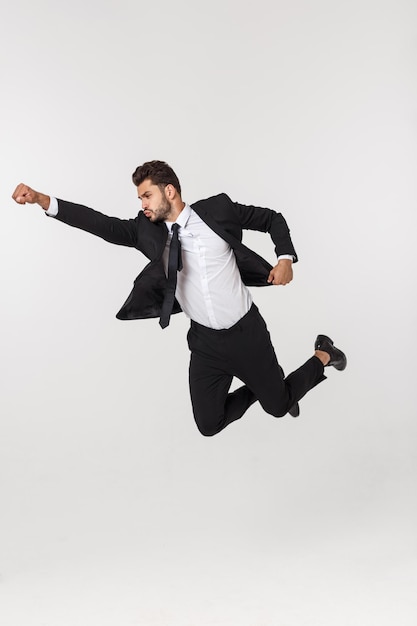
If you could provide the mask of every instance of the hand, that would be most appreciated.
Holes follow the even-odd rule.
[[[292,261],[287,259],[281,259],[275,267],[271,271],[267,280],[267,282],[276,285],[285,285],[292,281],[293,277]]]
[[[50,197],[34,190],[25,184],[21,183],[16,188],[12,196],[15,201],[20,204],[27,204],[25,203],[33,204],[37,203],[45,210],[49,209],[50,201]]]

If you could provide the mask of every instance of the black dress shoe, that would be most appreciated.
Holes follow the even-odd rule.
[[[318,335],[315,344],[315,350],[318,350],[326,352],[330,355],[330,362],[325,366],[334,366],[337,370],[341,371],[345,369],[347,364],[347,359],[345,355],[342,351],[335,347],[332,340],[328,336],[324,335]]]
[[[299,416],[300,412],[299,403],[297,402],[295,402],[292,406],[288,411],[288,412],[291,416],[295,418]]]

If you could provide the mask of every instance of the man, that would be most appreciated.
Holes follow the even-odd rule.
[[[171,313],[182,311],[191,319],[188,342],[191,353],[189,376],[191,400],[196,424],[202,434],[208,436],[214,435],[242,416],[257,399],[267,413],[280,418],[288,412],[295,417],[299,414],[298,401],[312,388],[325,379],[324,367],[333,366],[340,371],[346,367],[346,358],[329,337],[320,334],[316,339],[314,355],[286,378],[277,360],[266,325],[252,299],[248,286],[287,285],[293,278],[292,264],[297,258],[286,222],[281,214],[269,209],[238,204],[223,194],[188,205],[182,201],[180,181],[170,166],[163,161],[150,161],[138,167],[132,175],[142,207],[136,218],[127,220],[106,216],[87,207],[56,199],[36,191],[24,184],[18,185],[12,197],[20,204],[38,203],[49,216],[70,225],[80,228],[115,244],[135,247],[151,261],[136,279],[132,291],[116,316],[120,319],[139,319],[159,317],[162,328],[168,326]],[[277,264],[273,267],[265,260],[242,244],[242,229],[258,230],[269,233],[275,246]],[[245,384],[232,393],[228,393],[234,376]]]

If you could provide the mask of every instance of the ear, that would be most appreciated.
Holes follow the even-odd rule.
[[[168,184],[165,188],[165,194],[167,199],[169,200],[173,200],[175,196],[176,191],[174,186],[172,184]]]

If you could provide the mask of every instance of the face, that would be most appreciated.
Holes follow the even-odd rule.
[[[152,222],[160,222],[168,219],[172,209],[171,204],[166,195],[165,191],[161,192],[160,188],[152,183],[148,178],[137,187],[138,197],[142,203],[142,208],[146,217]]]

